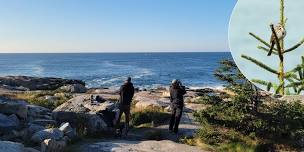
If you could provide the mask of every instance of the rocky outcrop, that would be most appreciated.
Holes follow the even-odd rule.
[[[2,87],[14,90],[53,90],[57,89],[62,86],[72,84],[79,84],[85,86],[85,84],[83,81],[79,80],[73,80],[58,78],[45,77],[43,78],[36,77],[22,76],[7,76],[5,77],[0,77],[0,86],[2,86]]]
[[[59,88],[59,90],[64,91],[62,92],[75,93],[83,93],[87,92],[87,88],[83,85],[81,84],[69,84],[71,85],[66,85]]]
[[[4,114],[11,115],[9,114],[14,114],[18,116],[19,118],[26,119],[27,117],[27,109],[26,102],[18,100],[15,100],[9,99],[5,97],[0,97],[0,112]]]
[[[112,125],[106,122],[111,122],[111,120],[109,121],[105,119],[112,119],[114,118],[107,117],[103,117],[103,112],[106,111],[110,111],[115,108],[115,107],[114,103],[109,101],[101,103],[96,102],[92,102],[91,97],[90,95],[81,95],[71,99],[65,103],[53,110],[53,116],[58,123],[67,122],[68,122],[74,127],[78,125],[76,124],[83,124],[87,128],[89,133],[94,133],[100,131],[107,130],[109,125],[110,126]]]

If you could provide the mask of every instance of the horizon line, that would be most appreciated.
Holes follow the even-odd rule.
[[[69,52],[71,51],[63,52],[0,52],[0,54],[83,54],[88,53],[86,54],[99,53],[228,53],[231,51],[227,50],[225,51],[145,51],[147,52],[139,51],[115,51],[109,52],[111,51],[107,51],[93,52],[95,51],[85,52],[81,51],[77,52]]]

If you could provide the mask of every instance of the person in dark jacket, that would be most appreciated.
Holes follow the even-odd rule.
[[[120,88],[119,92],[120,96],[119,103],[119,115],[116,124],[116,126],[117,128],[120,123],[120,120],[123,113],[125,114],[125,127],[126,131],[125,133],[127,136],[128,127],[129,129],[130,112],[130,105],[132,101],[132,99],[134,95],[134,88],[130,77],[128,77],[126,81],[124,83]]]
[[[174,79],[172,82],[172,83],[169,90],[170,92],[171,111],[171,117],[169,126],[169,130],[175,133],[178,133],[178,128],[182,114],[183,109],[184,105],[184,102],[183,95],[187,93],[186,92],[184,85],[183,87],[181,83],[179,80]]]

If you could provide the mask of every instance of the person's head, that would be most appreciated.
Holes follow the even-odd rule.
[[[178,86],[179,82],[179,80],[175,79],[173,79],[171,83],[172,86]]]
[[[125,83],[130,83],[131,81],[131,77],[128,77],[125,81]]]

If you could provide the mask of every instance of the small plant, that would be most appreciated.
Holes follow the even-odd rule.
[[[277,55],[279,59],[279,66],[278,70],[276,70],[272,68],[258,60],[243,54],[241,57],[254,63],[258,66],[273,74],[277,76],[280,84],[276,84],[272,82],[268,82],[263,80],[253,79],[252,81],[259,84],[266,86],[268,91],[270,91],[272,87],[273,88],[276,94],[285,95],[286,92],[289,93],[289,87],[297,88],[297,85],[286,85],[285,79],[286,80],[287,78],[287,80],[294,76],[294,74],[289,72],[285,72],[284,63],[285,65],[284,55],[291,52],[295,50],[304,43],[304,39],[303,39],[298,43],[291,47],[292,48],[286,49],[284,47],[284,37],[281,39],[279,39],[276,31],[275,30],[273,25],[270,25],[270,28],[275,38],[276,44],[277,47],[273,49],[273,54]],[[258,46],[258,49],[268,52],[270,51],[271,45],[264,40],[258,36],[252,33],[249,33],[250,35],[262,43],[265,46]],[[284,13],[285,8],[284,4],[284,0],[280,0],[280,25],[285,29],[287,18],[285,18]]]

